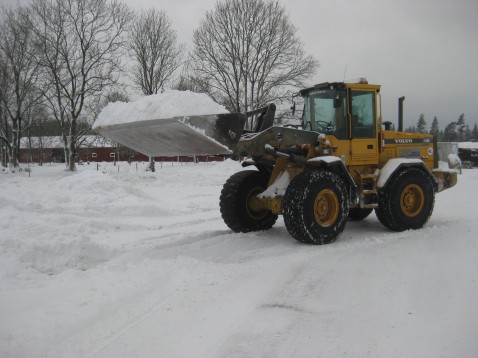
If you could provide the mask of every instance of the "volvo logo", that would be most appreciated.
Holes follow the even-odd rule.
[[[395,143],[400,144],[406,144],[413,143],[413,140],[411,139],[404,139],[396,138],[395,141]]]

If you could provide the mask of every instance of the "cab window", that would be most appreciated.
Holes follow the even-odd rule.
[[[351,91],[351,104],[352,126],[352,138],[375,138],[375,92],[367,91]]]
[[[309,118],[311,129],[322,133],[335,135],[339,139],[345,139],[347,135],[346,106],[346,99],[345,92],[341,91],[321,91],[312,94],[307,102],[309,102],[305,107],[305,118]]]

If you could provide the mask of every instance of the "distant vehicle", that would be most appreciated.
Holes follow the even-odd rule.
[[[458,150],[458,155],[460,159],[465,167],[469,167],[478,166],[478,148],[461,148],[461,146]]]

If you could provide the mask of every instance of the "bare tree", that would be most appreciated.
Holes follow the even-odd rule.
[[[7,148],[10,165],[14,167],[18,166],[18,160],[21,135],[29,120],[29,115],[34,107],[38,104],[41,98],[41,93],[38,89],[37,84],[39,77],[38,65],[32,49],[32,33],[28,25],[29,12],[28,8],[19,7],[5,10],[2,14],[2,21],[0,25],[0,102],[3,126],[0,126],[0,135]]]
[[[138,14],[133,22],[130,33],[128,45],[135,63],[133,69],[133,79],[135,83],[145,95],[155,94],[164,88],[166,83],[170,81],[171,77],[181,64],[181,56],[183,52],[184,46],[177,44],[176,32],[172,29],[170,19],[164,11],[158,10],[153,8]]]
[[[26,129],[24,135],[22,135],[23,142],[28,150],[29,162],[37,162],[41,167],[45,156],[45,144],[49,141],[46,137],[43,129],[48,121],[49,119],[49,114],[46,106],[38,103],[36,106],[31,108],[28,115],[30,120],[30,124]],[[34,150],[37,155],[33,155]]]
[[[110,103],[119,102],[127,102],[131,101],[129,96],[126,92],[115,90],[108,92],[104,98],[103,98],[101,106],[103,108]]]
[[[226,0],[216,4],[215,9],[207,13],[199,28],[194,32],[193,41],[194,47],[191,57],[191,80],[217,102],[223,104],[230,110],[236,112],[258,108],[272,101],[276,101],[290,95],[288,89],[302,87],[304,81],[314,74],[318,66],[318,61],[311,56],[306,55],[302,44],[296,36],[296,29],[292,24],[284,8],[276,1],[254,0]]]
[[[170,19],[164,11],[158,10],[153,8],[138,14],[133,22],[128,43],[129,48],[135,63],[133,69],[133,78],[134,82],[141,90],[146,95],[155,94],[164,89],[166,83],[170,81],[173,74],[181,64],[181,56],[183,52],[183,45],[178,45],[177,42],[176,32],[172,29]],[[150,156],[148,168],[152,171],[155,171],[154,159]]]
[[[7,69],[4,63],[3,54],[0,50],[0,147],[1,162],[3,167],[7,167],[9,160],[9,146],[11,139],[11,127],[8,122],[7,117],[5,113],[3,102],[4,102],[4,90],[1,90],[2,88],[6,88],[8,82],[7,77]]]
[[[75,157],[82,133],[78,129],[78,120],[83,116],[89,101],[95,101],[105,90],[115,83],[122,56],[123,34],[131,18],[132,13],[125,5],[114,0],[33,0],[31,6],[33,10],[33,19],[31,26],[35,34],[36,49],[40,54],[40,64],[46,71],[45,97],[53,114],[61,126],[68,169],[75,170]]]
[[[201,81],[194,78],[193,72],[191,68],[191,60],[190,58],[184,62],[181,68],[181,72],[178,79],[173,88],[180,91],[187,91],[187,90],[198,93],[208,93],[204,90],[204,86],[200,86]]]

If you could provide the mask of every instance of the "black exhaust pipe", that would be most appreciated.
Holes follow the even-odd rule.
[[[399,106],[398,121],[398,130],[399,132],[403,132],[403,102],[405,99],[405,97],[403,96],[398,99]]]

